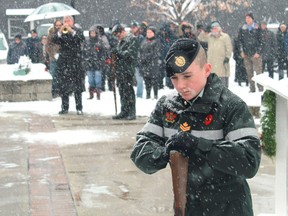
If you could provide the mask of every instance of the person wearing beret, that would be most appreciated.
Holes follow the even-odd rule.
[[[127,32],[121,24],[116,24],[112,29],[112,33],[118,40],[118,45],[112,49],[111,48],[111,53],[116,56],[115,63],[115,67],[116,71],[115,75],[120,97],[121,106],[121,110],[119,114],[112,116],[112,119],[119,120],[123,119],[126,120],[136,120],[136,99],[135,92],[133,87],[135,72],[135,63],[137,60],[137,54],[138,50],[137,45],[137,39],[132,34]]]
[[[211,65],[207,63],[205,52],[198,41],[182,38],[172,44],[165,58],[167,75],[172,80],[175,90],[161,97],[158,101],[147,122],[141,130],[137,133],[136,142],[133,147],[130,157],[139,169],[148,174],[152,174],[166,167],[170,159],[170,151],[177,151],[188,159],[188,167],[185,216],[253,216],[251,194],[247,180],[255,176],[259,167],[261,156],[260,142],[252,115],[244,101],[225,87],[217,75],[211,72]]]

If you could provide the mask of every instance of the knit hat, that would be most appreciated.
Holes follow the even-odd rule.
[[[21,40],[22,39],[22,35],[20,34],[16,34],[14,38],[16,39],[16,38]]]
[[[146,29],[148,30],[148,29],[154,32],[155,35],[157,31],[157,30],[155,26],[150,26]]]
[[[213,21],[211,24],[211,28],[217,27],[221,27],[220,23],[217,21]]]
[[[248,16],[251,17],[254,21],[254,17],[252,12],[250,11],[244,15],[246,16],[244,17]]]
[[[192,63],[196,57],[199,52],[201,46],[198,41],[192,39],[186,38],[182,38],[177,40],[173,43],[169,49],[165,59],[166,67],[166,73],[167,77],[170,77],[176,73],[183,73]]]

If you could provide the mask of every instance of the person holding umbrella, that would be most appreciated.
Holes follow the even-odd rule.
[[[203,215],[240,216],[253,216],[251,193],[246,179],[251,178],[257,173],[260,163],[261,153],[260,142],[253,118],[245,102],[227,88],[215,73],[211,73],[211,66],[207,61],[205,51],[198,41],[192,39],[185,38],[175,41],[169,49],[165,59],[166,65],[166,74],[171,80],[176,90],[164,95],[159,99],[146,124],[137,134],[136,140],[131,153],[131,158],[138,168],[150,175],[166,167],[177,151],[188,161],[186,175],[179,175],[174,179],[186,177],[187,189],[181,194],[186,200],[182,213],[174,215],[197,216]],[[175,206],[178,206],[178,202],[175,198]],[[175,213],[179,211],[175,207]]]
[[[59,114],[67,114],[69,109],[69,95],[74,93],[75,100],[77,113],[79,115],[83,115],[82,96],[82,92],[85,91],[85,72],[82,67],[82,52],[81,50],[82,42],[84,42],[85,38],[82,30],[74,25],[74,20],[72,16],[65,16],[63,19],[63,24],[59,31],[55,32],[52,38],[52,42],[60,46],[59,53],[59,57],[57,61],[56,84],[56,91],[61,98],[62,102],[61,109]]]

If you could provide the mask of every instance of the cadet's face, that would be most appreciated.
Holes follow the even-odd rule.
[[[205,64],[203,68],[200,68],[199,64],[195,64],[195,60],[187,69],[185,72],[181,73],[177,73],[172,76],[171,75],[171,80],[175,88],[182,98],[187,101],[192,99],[196,97],[198,95],[205,85],[207,81],[207,77],[209,76],[211,69],[211,65],[209,64]]]

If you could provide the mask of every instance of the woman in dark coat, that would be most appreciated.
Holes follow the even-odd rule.
[[[60,49],[59,58],[57,61],[56,85],[57,93],[61,96],[62,102],[61,110],[58,114],[67,114],[69,109],[69,95],[74,92],[77,114],[79,115],[83,114],[82,109],[82,92],[85,91],[85,73],[82,67],[82,59],[81,44],[85,39],[83,32],[81,29],[75,27],[73,17],[69,16],[65,16],[63,20],[63,25],[59,31],[55,33],[53,38],[53,42],[60,45]]]
[[[141,42],[140,55],[140,63],[141,67],[140,68],[141,74],[143,74],[144,81],[146,89],[146,97],[147,99],[151,98],[151,90],[153,86],[154,95],[154,99],[158,99],[158,80],[160,75],[160,71],[159,60],[160,59],[159,55],[161,47],[160,42],[156,37],[155,39],[156,28],[152,26],[151,26],[147,28],[147,33],[146,37],[142,43]]]
[[[90,97],[87,99],[93,99],[94,97],[94,92],[96,92],[97,98],[99,100],[100,100],[100,96],[102,85],[102,76],[106,66],[106,61],[109,57],[109,51],[105,44],[102,40],[99,35],[99,30],[94,26],[92,26],[89,30],[89,39],[86,40],[84,44],[83,51],[83,59],[84,63],[83,66],[88,76],[89,90]]]
[[[276,34],[277,48],[277,58],[278,64],[279,80],[284,78],[284,70],[286,70],[288,77],[288,53],[285,49],[285,37],[287,37],[287,26],[285,23],[281,23]]]

